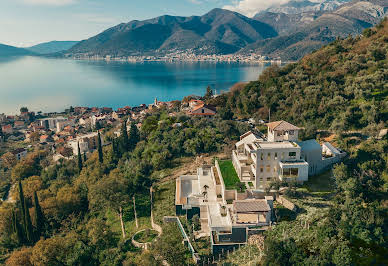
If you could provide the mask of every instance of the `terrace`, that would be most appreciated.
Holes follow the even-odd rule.
[[[245,191],[245,186],[242,186],[240,180],[238,176],[231,160],[227,160],[223,161],[218,161],[221,173],[225,186],[226,190],[232,190],[237,189],[235,190],[241,191],[239,190]]]

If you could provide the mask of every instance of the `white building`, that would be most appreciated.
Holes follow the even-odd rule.
[[[242,182],[250,182],[254,183],[256,189],[263,189],[271,182],[279,180],[303,182],[308,180],[308,176],[315,175],[320,173],[335,163],[339,162],[346,154],[336,149],[330,144],[324,144],[323,146],[326,153],[330,152],[331,155],[322,155],[322,147],[314,140],[310,140],[298,142],[299,128],[285,121],[279,121],[267,124],[268,128],[268,139],[261,135],[249,132],[240,137],[240,141],[236,143],[236,149],[232,153],[233,164],[239,177]]]
[[[68,142],[68,146],[72,148],[73,149],[73,153],[75,156],[78,155],[78,142],[79,144],[81,154],[91,151],[97,148],[98,146],[98,134],[99,133],[96,132],[85,135],[82,135],[77,137],[77,138],[72,140]],[[102,135],[101,137],[101,142],[102,146],[104,144]]]
[[[56,124],[56,132],[58,133],[62,131],[66,126],[73,126],[75,125],[74,120],[68,120],[64,121],[58,121]]]
[[[58,129],[57,128],[57,123],[67,121],[67,118],[61,117],[55,117],[51,118],[44,118],[39,120],[41,126],[47,129],[54,130]]]

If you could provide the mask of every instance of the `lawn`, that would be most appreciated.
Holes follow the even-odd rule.
[[[310,192],[332,192],[334,187],[334,183],[333,174],[331,170],[328,171],[323,173],[319,175],[310,177],[309,178],[307,182],[305,182],[303,186]]]
[[[240,181],[236,172],[233,165],[231,160],[225,160],[223,161],[218,161],[219,165],[226,189],[237,189],[239,192],[240,188],[238,186],[238,185],[240,182]]]
[[[157,191],[155,191],[154,196],[154,203],[153,210],[155,223],[161,225],[163,222],[163,216],[175,216],[175,180],[170,180],[166,182],[161,184],[153,188]]]

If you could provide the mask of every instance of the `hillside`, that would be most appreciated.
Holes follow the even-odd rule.
[[[247,45],[257,41],[278,35],[273,28],[264,23],[249,18],[237,13],[221,9],[215,9],[202,16],[183,17],[165,16],[143,21],[134,21],[124,24],[120,24],[101,33],[87,40],[82,41],[69,50],[67,54],[72,55],[80,54],[99,55],[113,55],[117,56],[140,55],[144,54],[148,55],[163,54],[175,51],[190,51],[197,54],[211,54],[215,53],[220,54],[234,53]]]
[[[312,13],[305,15],[268,15],[255,18],[271,25],[279,25],[275,27],[282,35],[272,39],[260,40],[253,44],[249,45],[240,51],[242,53],[248,53],[255,52],[273,57],[279,57],[285,60],[296,60],[313,51],[333,41],[338,37],[345,37],[352,35],[360,34],[363,29],[370,27],[378,23],[387,14],[388,6],[388,1],[373,0],[371,1],[355,1],[341,6],[336,10],[332,12],[327,12],[320,15],[317,13]],[[292,34],[285,34],[288,30]],[[290,24],[294,26],[286,26]],[[277,19],[281,22],[276,21]]]
[[[0,44],[0,55],[1,57],[10,56],[16,56],[31,55],[34,53],[25,49],[2,44]]]
[[[257,115],[262,119],[268,119],[268,110],[271,109],[271,120],[284,119],[309,128],[312,124],[317,128],[330,128],[336,131],[353,130],[363,129],[371,133],[387,125],[388,111],[388,89],[387,85],[388,71],[387,53],[388,49],[388,20],[386,19],[375,28],[365,30],[361,36],[338,40],[305,57],[297,63],[287,65],[281,68],[273,67],[266,70],[257,81],[249,83],[244,89],[232,92],[224,101],[236,113],[242,116],[252,116]]]
[[[43,43],[37,45],[26,48],[27,49],[35,53],[40,54],[46,54],[55,53],[67,50],[74,46],[79,41],[53,41],[49,42]]]

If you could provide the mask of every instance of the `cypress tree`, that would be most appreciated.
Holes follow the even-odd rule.
[[[83,167],[81,153],[79,143],[78,141],[78,168],[80,173]]]
[[[33,243],[35,239],[34,240],[34,235],[33,228],[30,215],[28,205],[27,207],[27,203],[25,200],[24,204],[25,204],[24,208],[25,212],[24,217],[25,217],[24,226],[26,238],[29,243]]]
[[[44,220],[44,215],[41,208],[36,191],[34,193],[34,201],[35,213],[35,217],[37,236],[43,235],[42,234],[44,228],[45,218]]]
[[[19,222],[18,223],[17,214],[14,210],[12,213],[12,219],[14,234],[15,232],[18,240],[19,245],[24,243],[24,240],[23,231]]]
[[[25,202],[24,195],[22,187],[22,184],[20,180],[19,181],[19,192],[20,206],[22,217],[23,222],[25,219],[24,214],[25,216]]]
[[[121,145],[120,145],[122,150],[121,151],[122,154],[126,152],[128,150],[128,146],[129,144],[127,128],[126,122],[125,120],[122,124],[121,133]]]
[[[84,151],[83,158],[84,156],[83,161],[86,162],[87,160],[86,151],[85,153]]]
[[[140,135],[137,126],[133,123],[131,123],[131,125],[129,133],[129,149],[130,151],[134,150],[136,146],[140,139]]]
[[[98,150],[99,162],[102,163],[103,163],[103,153],[101,139],[100,133],[98,130]]]

